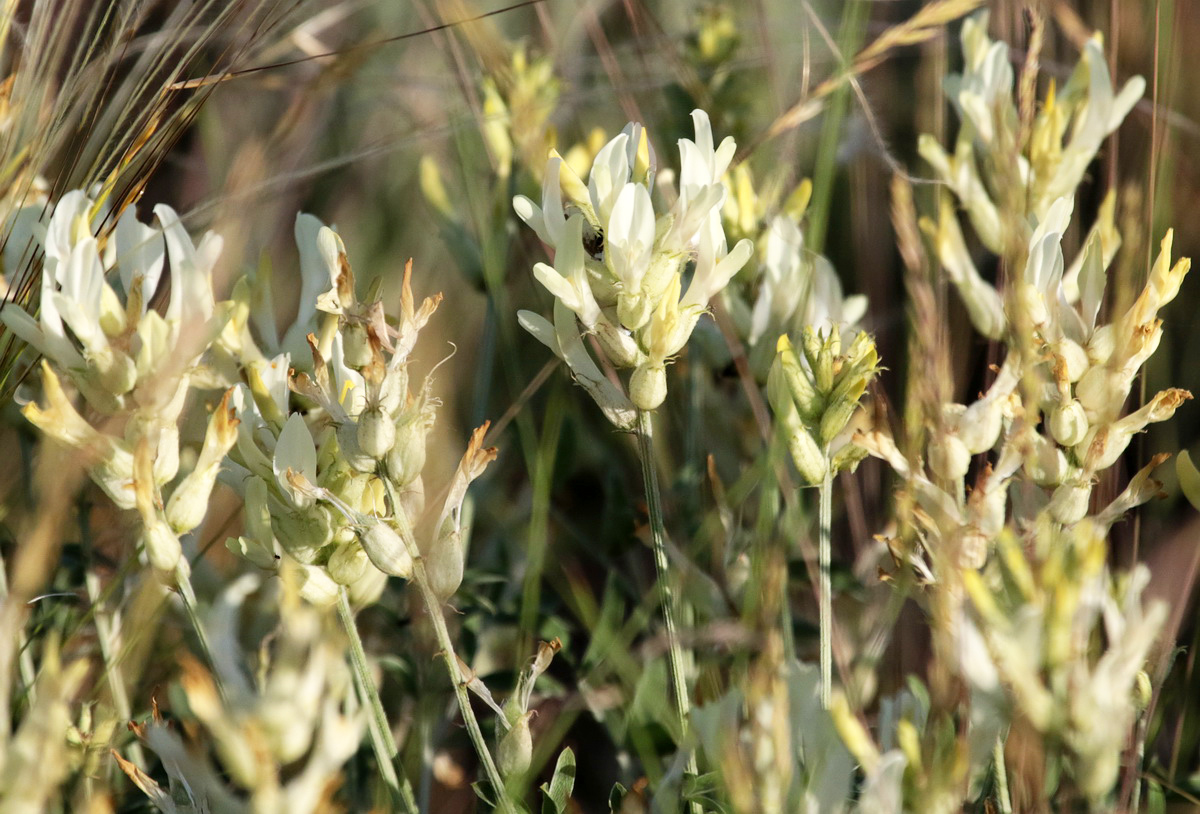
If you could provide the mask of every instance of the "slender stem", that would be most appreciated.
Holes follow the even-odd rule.
[[[820,638],[821,701],[824,708],[830,708],[832,683],[831,576],[832,469],[828,466],[820,490],[819,543],[819,614]]]
[[[1012,807],[1008,784],[1004,751],[1004,739],[998,736],[993,750],[995,778],[997,789],[997,802],[1001,814],[1012,814]]]
[[[339,589],[337,608],[339,616],[350,642],[351,659],[354,668],[355,682],[361,697],[370,710],[368,724],[376,757],[385,781],[394,796],[400,800],[406,813],[417,814],[418,810],[411,786],[406,776],[396,771],[395,762],[399,750],[395,742],[376,686],[369,672],[365,651],[353,615],[347,590],[344,586]]]
[[[459,661],[446,625],[441,602],[431,589],[411,525],[403,510],[390,478],[385,471],[381,477],[393,508],[392,517],[396,522],[401,537],[408,549],[413,561],[413,581],[417,586],[426,607],[449,676],[454,689],[459,708],[469,735],[497,800],[497,808],[505,814],[518,814],[518,810],[512,801],[488,746],[471,704],[466,678],[459,669]]]
[[[227,700],[223,682],[208,639],[207,633],[199,614],[197,600],[190,577],[191,571],[190,565],[186,557],[181,557],[174,573],[176,584],[185,609],[185,613],[195,633],[204,657],[213,672],[213,678],[221,695],[222,699]]]
[[[645,494],[649,515],[659,598],[662,608],[668,647],[668,668],[673,700],[680,732],[680,742],[688,751],[688,771],[698,775],[698,767],[694,752],[687,743],[688,721],[690,705],[684,672],[684,657],[677,630],[678,609],[671,583],[666,548],[666,534],[653,445],[653,413],[639,410],[636,432]],[[698,804],[692,803],[693,810],[698,810]]]

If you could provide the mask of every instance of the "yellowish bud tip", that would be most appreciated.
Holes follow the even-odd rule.
[[[787,334],[781,334],[777,342],[776,349],[777,353],[784,352],[792,349],[792,344]]]

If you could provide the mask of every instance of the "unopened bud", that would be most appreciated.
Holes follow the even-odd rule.
[[[372,518],[358,530],[362,549],[375,567],[387,575],[400,577],[407,580],[411,578],[413,561],[406,545],[399,535],[382,520]]]
[[[376,405],[369,407],[359,415],[357,425],[357,445],[364,455],[377,460],[382,458],[391,450],[396,439],[396,428],[391,416]]]
[[[802,419],[809,424],[815,423],[825,408],[825,402],[812,383],[809,373],[803,367],[799,357],[786,334],[779,336],[776,347],[777,355],[768,378],[768,388],[771,389],[771,376],[782,381],[773,386],[777,389],[784,384],[794,401]]]
[[[665,366],[661,364],[645,363],[635,369],[630,380],[629,395],[634,405],[640,410],[649,411],[657,409],[665,400],[667,389]]]
[[[800,425],[785,429],[788,447],[794,463],[801,476],[810,484],[815,484],[823,482],[829,466],[829,461],[809,432]]]
[[[857,398],[847,398],[838,399],[828,407],[821,418],[818,436],[818,442],[827,448],[844,430],[859,407]]]
[[[1132,694],[1135,708],[1140,712],[1148,708],[1153,696],[1153,689],[1151,680],[1146,670],[1143,669],[1138,671],[1135,677],[1135,681]]]

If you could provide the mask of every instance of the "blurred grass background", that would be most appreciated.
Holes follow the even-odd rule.
[[[360,281],[379,276],[394,295],[409,256],[418,297],[442,290],[447,298],[423,338],[418,366],[455,356],[438,374],[437,394],[444,404],[428,458],[440,476],[452,470],[469,429],[489,419],[510,418],[492,438],[502,457],[473,490],[474,526],[467,580],[457,600],[462,650],[488,682],[504,688],[538,637],[564,641],[549,677],[564,689],[543,705],[533,727],[540,756],[550,760],[561,744],[581,747],[577,796],[589,806],[605,799],[622,750],[649,755],[670,745],[656,720],[654,681],[641,674],[632,653],[663,646],[646,634],[655,604],[636,456],[627,438],[612,433],[560,369],[545,375],[548,353],[515,325],[518,307],[541,308],[547,297],[529,274],[541,251],[528,230],[517,229],[508,203],[528,177],[501,184],[483,136],[482,80],[507,65],[506,42],[551,57],[563,94],[550,119],[561,149],[585,138],[594,126],[613,134],[632,118],[648,125],[662,166],[670,166],[692,106],[709,109],[717,136],[736,135],[757,177],[815,181],[806,239],[830,257],[847,291],[869,295],[868,328],[876,334],[886,372],[880,395],[899,411],[906,380],[930,361],[906,358],[908,325],[902,267],[891,225],[889,184],[895,164],[919,179],[929,174],[915,154],[916,133],[952,133],[953,115],[940,91],[941,80],[960,65],[956,25],[923,45],[895,50],[860,79],[862,95],[840,90],[818,117],[774,139],[759,142],[773,121],[840,65],[821,28],[849,55],[919,9],[920,2],[759,0],[730,7],[738,44],[711,76],[696,73],[687,42],[714,6],[692,2],[543,0],[465,24],[393,42],[372,43],[490,12],[501,4],[421,1],[393,4],[362,0],[306,9],[302,24],[241,70],[308,56],[303,62],[244,73],[218,86],[150,183],[145,201],[172,203],[194,230],[211,227],[226,237],[220,293],[261,256],[273,265],[281,325],[291,317],[299,287],[292,228],[295,211],[309,211],[339,228]],[[1091,29],[1102,31],[1117,83],[1137,73],[1148,80],[1148,94],[1104,150],[1077,202],[1072,248],[1108,189],[1117,189],[1125,246],[1116,262],[1129,287],[1140,284],[1165,227],[1175,225],[1177,255],[1200,257],[1200,55],[1191,45],[1200,34],[1200,7],[1188,0],[1050,0],[1035,4],[1049,22],[1041,58],[1042,82],[1064,81]],[[714,520],[716,474],[725,488],[724,505],[745,533],[789,539],[814,533],[804,504],[777,522],[767,449],[757,439],[742,389],[712,326],[689,351],[726,363],[711,383],[686,356],[671,369],[677,397],[662,410],[669,530],[702,572],[727,544]],[[1193,606],[1200,526],[1163,467],[1168,497],[1116,529],[1111,558],[1121,565],[1144,559],[1154,570],[1153,594],[1170,600],[1174,610],[1161,657],[1169,675],[1151,723],[1150,771],[1184,803],[1200,795],[1200,679],[1194,665],[1200,634]],[[449,694],[430,662],[430,644],[409,636],[409,597],[394,585],[359,622],[371,652],[390,653],[383,694],[401,728],[440,727]],[[840,615],[852,620],[871,606],[879,581],[850,567],[887,518],[891,487],[883,468],[869,461],[845,480],[834,535]],[[1200,288],[1192,279],[1169,310],[1164,345],[1146,372],[1146,393],[1171,385],[1200,392]],[[948,353],[962,401],[983,384],[970,378],[995,351],[973,334],[955,294],[943,285],[937,291],[954,339]],[[927,661],[922,620],[906,610],[878,669],[881,692],[898,687]],[[1126,473],[1157,451],[1200,450],[1200,405],[1193,401],[1130,448]],[[743,626],[714,624],[689,631],[702,668],[696,695],[714,694],[724,678],[705,672],[706,654],[752,652],[755,643]],[[452,760],[428,777],[439,811],[468,810],[474,797],[451,764],[472,762],[465,736],[449,730]],[[803,565],[793,563],[789,582],[804,658],[816,657],[815,608]],[[465,234],[455,233],[421,195],[420,161],[428,155],[439,165]],[[992,35],[1012,43],[1014,64],[1023,61],[1028,29],[1022,1],[991,1]],[[710,618],[737,618],[724,573],[712,580],[690,572],[686,594]],[[207,526],[219,548],[236,505],[229,496]],[[636,699],[624,718],[605,704],[614,686]],[[440,691],[443,703],[411,703]]]

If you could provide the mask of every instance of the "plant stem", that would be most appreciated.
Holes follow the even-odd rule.
[[[653,446],[653,413],[639,410],[636,432],[645,494],[649,515],[659,598],[663,613],[668,647],[668,671],[679,729],[681,745],[688,749],[688,771],[698,775],[697,760],[687,741],[690,705],[684,672],[684,658],[677,631],[678,610],[670,580],[669,567],[666,550],[666,535]],[[693,810],[698,810],[698,804],[692,803]]]
[[[827,467],[820,489],[819,526],[819,616],[820,638],[821,700],[823,708],[829,709],[831,701],[832,673],[831,590],[831,535],[832,501],[832,467]]]
[[[205,628],[199,615],[197,600],[190,577],[191,570],[190,565],[186,557],[181,557],[174,573],[176,584],[185,609],[185,613],[197,637],[202,653],[213,673],[213,678],[223,700],[227,700],[224,685],[217,667]]]
[[[430,588],[423,562],[413,531],[389,476],[385,471],[381,476],[393,508],[392,517],[396,522],[401,537],[408,549],[413,561],[412,582],[416,584],[426,607],[449,676],[453,685],[458,705],[469,735],[497,800],[497,809],[506,814],[519,814],[511,798],[490,751],[472,707],[466,680],[459,667],[459,661],[446,625],[441,602]]]
[[[997,788],[997,802],[1001,814],[1012,814],[1012,806],[1009,792],[1004,752],[1004,743],[1003,738],[998,736],[993,750],[994,760],[995,779]]]
[[[375,754],[385,781],[394,796],[399,798],[405,811],[416,814],[418,810],[411,786],[406,776],[397,773],[395,762],[399,750],[394,740],[379,696],[378,689],[369,673],[365,651],[355,623],[346,588],[342,586],[339,590],[337,607],[339,616],[350,642],[351,657],[356,682],[360,695],[370,711],[368,722]]]

